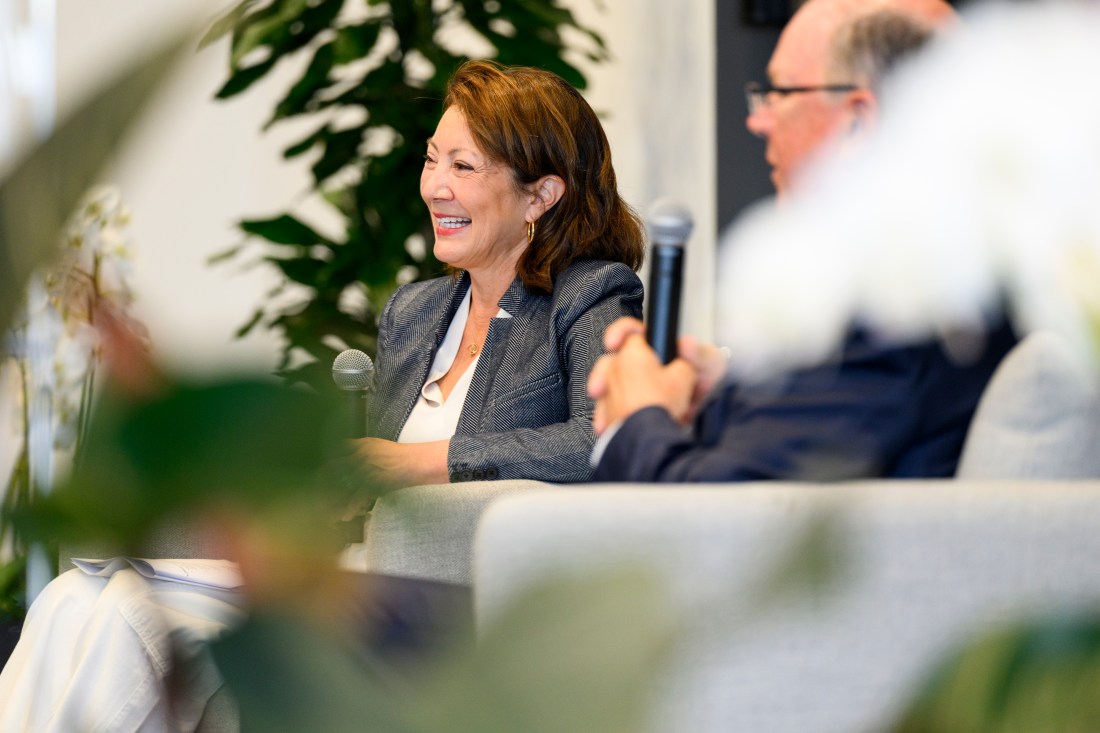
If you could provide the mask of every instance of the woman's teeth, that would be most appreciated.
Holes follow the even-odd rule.
[[[459,228],[469,224],[471,220],[467,218],[449,217],[443,217],[438,220],[439,226],[443,228]]]

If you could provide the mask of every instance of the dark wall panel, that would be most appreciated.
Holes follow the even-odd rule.
[[[748,0],[716,0],[717,98],[717,161],[718,229],[719,233],[749,204],[773,192],[764,158],[764,142],[749,133],[743,124],[747,113],[743,90],[746,81],[764,79],[768,60],[778,38],[782,11],[772,10],[772,21],[761,24],[761,14],[751,24],[745,20],[749,14]]]

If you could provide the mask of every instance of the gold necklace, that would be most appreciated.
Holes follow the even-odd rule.
[[[471,343],[468,347],[468,352],[470,356],[474,356],[478,353],[479,349],[479,345],[475,343]]]

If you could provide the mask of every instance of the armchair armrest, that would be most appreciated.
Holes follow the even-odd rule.
[[[410,487],[393,492],[379,499],[372,512],[366,537],[366,562],[368,570],[389,575],[418,578],[468,585],[472,577],[472,551],[476,526],[484,509],[497,497],[537,488],[550,488],[552,484],[530,480],[506,480],[502,481],[479,481]]]

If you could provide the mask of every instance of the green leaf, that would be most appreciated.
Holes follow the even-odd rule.
[[[22,554],[0,567],[0,624],[4,622],[12,622],[21,623],[26,614],[25,597],[26,573],[26,555]],[[0,629],[4,628],[1,624]]]
[[[17,583],[25,570],[26,564],[26,556],[24,555],[15,558],[0,567],[0,593],[7,594],[11,592],[13,585]]]
[[[277,62],[277,57],[273,56],[252,66],[240,69],[234,72],[224,85],[216,92],[215,97],[219,99],[228,99],[242,92],[248,88],[256,81],[264,76]]]
[[[304,73],[292,87],[288,93],[277,105],[272,117],[265,125],[265,129],[278,120],[307,112],[309,103],[328,83],[329,75],[334,63],[334,49],[332,43],[320,46]]]
[[[335,64],[344,65],[357,61],[365,57],[373,50],[382,27],[378,20],[372,20],[360,24],[344,27],[338,30],[336,38],[333,42]]]
[[[278,60],[306,46],[320,33],[328,29],[339,13],[344,0],[280,0],[240,20],[234,32],[234,41],[231,52],[230,64],[235,76],[245,70],[237,68],[251,53],[265,47],[269,54],[262,63],[258,62],[248,67],[249,72],[238,82],[240,89],[233,87],[223,96],[219,92],[219,98],[225,98],[242,90],[268,72]]]
[[[28,509],[15,515],[16,524],[31,540],[54,539],[77,541],[92,538],[137,552],[152,528],[214,506],[243,506],[255,511],[307,498],[313,508],[302,508],[303,521],[314,521],[337,488],[319,483],[320,469],[340,443],[339,410],[332,390],[312,395],[264,381],[233,379],[205,384],[175,384],[153,397],[139,398],[108,388],[101,398],[88,429],[84,460],[67,483],[46,496],[37,497]]]
[[[265,314],[264,308],[260,308],[255,311],[252,317],[235,332],[234,337],[238,339],[242,338],[248,335],[257,324],[260,323]]]
[[[317,244],[332,244],[327,239],[323,237],[313,229],[296,218],[288,214],[283,214],[274,218],[261,220],[242,220],[239,225],[242,230],[249,234],[260,237],[277,244],[296,245],[307,247]]]
[[[243,58],[256,49],[266,45],[274,46],[284,42],[289,35],[289,27],[306,10],[308,0],[277,0],[256,13],[250,15],[238,24],[231,52],[230,63],[232,67],[237,67]]]
[[[1100,717],[1100,621],[1095,613],[1070,615],[1054,612],[1040,617],[997,628],[970,639],[948,656],[894,725],[886,728],[897,733],[1054,733],[1095,730]]]
[[[416,37],[418,26],[418,17],[421,11],[417,2],[408,1],[404,2],[390,2],[390,22],[396,34],[400,48],[407,49],[407,43],[409,39]]]
[[[216,264],[228,261],[236,257],[242,250],[245,244],[238,244],[211,255],[205,260],[207,264]]]
[[[352,128],[328,133],[324,153],[311,169],[315,182],[319,185],[330,177],[358,159],[358,150],[368,125],[360,125]]]
[[[308,151],[315,145],[325,140],[330,133],[328,124],[326,123],[303,139],[287,148],[283,152],[283,158],[290,159]]]
[[[572,14],[569,9],[544,0],[511,0],[517,7],[526,11],[543,25],[549,28],[555,29],[561,25],[577,26]]]
[[[286,258],[268,257],[267,261],[277,266],[287,278],[295,282],[309,286],[314,286],[323,280],[321,276],[328,268],[327,263],[306,257],[296,258]]]
[[[190,44],[191,33],[185,32],[175,36],[150,55],[122,72],[60,124],[48,139],[23,155],[0,186],[0,331],[7,327],[22,296],[25,283],[33,269],[46,261],[56,249],[61,229],[81,197],[93,183],[110,155],[122,141],[134,120],[154,92],[162,87],[164,78]]]
[[[331,368],[332,358],[325,359],[315,359],[293,368],[280,368],[274,374],[289,385],[308,385],[318,390],[330,388],[331,382]],[[372,349],[367,353],[374,353]],[[332,353],[333,358],[336,353]]]
[[[242,19],[258,0],[242,0],[216,20],[204,35],[198,45],[198,50],[202,50],[236,28]]]

